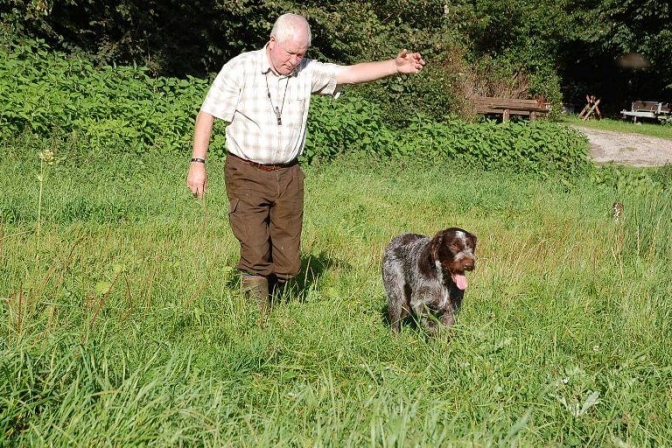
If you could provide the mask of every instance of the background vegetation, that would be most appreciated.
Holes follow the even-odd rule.
[[[406,120],[395,105],[403,95],[405,112],[423,112],[438,120],[448,114],[469,113],[463,99],[475,92],[546,98],[557,106],[561,101],[582,105],[586,94],[601,96],[603,112],[618,112],[634,99],[672,100],[672,33],[668,27],[672,20],[672,9],[666,0],[622,1],[600,0],[581,3],[569,0],[392,0],[368,2],[317,1],[276,0],[227,2],[210,0],[197,2],[121,0],[113,4],[106,1],[0,0],[0,28],[7,37],[39,37],[59,49],[88,54],[96,64],[142,65],[153,75],[202,77],[217,71],[225,61],[242,51],[259,48],[266,42],[273,20],[281,13],[291,11],[306,14],[314,29],[312,56],[343,63],[392,57],[403,47],[421,51],[429,63],[425,77],[397,78],[359,88],[361,93],[383,105],[388,119],[401,124]]]
[[[89,152],[128,152],[138,154],[150,151],[187,153],[190,147],[195,116],[209,85],[205,80],[149,76],[145,68],[104,66],[98,69],[85,59],[52,51],[43,42],[28,42],[21,45],[10,45],[0,63],[0,81],[5,99],[0,105],[0,131],[9,140],[22,133],[40,136],[46,139],[72,142]],[[432,160],[458,159],[465,164],[490,168],[511,168],[520,171],[573,174],[586,169],[586,139],[579,133],[550,122],[521,122],[499,127],[494,123],[474,124],[455,119],[438,123],[418,115],[403,129],[390,125],[382,108],[355,95],[346,94],[342,101],[315,98],[310,113],[309,137],[304,157],[307,163],[316,159],[329,160],[348,150],[388,157],[412,156]],[[216,156],[225,153],[224,133],[218,127],[209,152]]]

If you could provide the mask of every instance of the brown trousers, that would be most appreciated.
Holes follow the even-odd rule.
[[[289,167],[266,171],[232,155],[228,155],[225,164],[225,181],[229,205],[229,222],[234,235],[240,243],[240,260],[237,268],[249,274],[267,276],[273,275],[285,280],[296,276],[301,270],[300,249],[303,215],[305,175],[298,164]]]

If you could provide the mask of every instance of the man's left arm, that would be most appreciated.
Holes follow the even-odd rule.
[[[396,58],[384,61],[360,63],[344,67],[337,75],[337,85],[350,84],[355,84],[378,80],[379,79],[397,74],[414,74],[419,72],[423,69],[425,62],[419,53],[410,53],[404,49]]]

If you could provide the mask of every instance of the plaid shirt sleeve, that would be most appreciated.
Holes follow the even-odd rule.
[[[235,111],[242,94],[242,79],[245,75],[245,65],[241,58],[234,58],[224,65],[213,82],[206,96],[201,108],[202,111],[230,123],[233,119]]]
[[[344,67],[336,64],[318,62],[320,61],[310,60],[309,68],[313,71],[311,79],[312,79],[312,94],[329,95],[337,98],[340,94],[340,86],[337,85],[337,76]]]

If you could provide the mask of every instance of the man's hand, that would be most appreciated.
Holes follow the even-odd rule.
[[[204,162],[206,157],[209,143],[215,119],[214,116],[204,112],[199,112],[196,119],[192,157],[196,159],[200,159],[204,163],[196,162],[191,162],[188,174],[187,181],[188,186],[195,198],[202,199],[204,195],[207,183],[207,176]]]
[[[188,186],[195,198],[202,199],[204,195],[207,183],[207,176],[206,172],[205,165],[201,163],[191,163],[190,166],[187,181]]]
[[[419,72],[424,68],[425,62],[422,57],[419,53],[410,53],[405,49],[403,49],[396,58],[395,61],[398,73],[409,74],[414,74]]]

